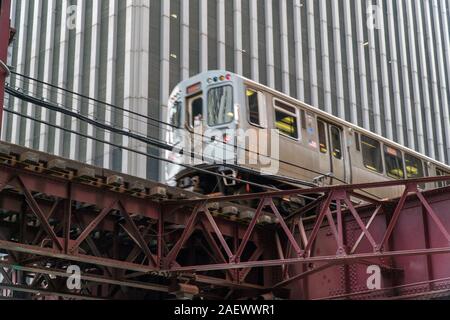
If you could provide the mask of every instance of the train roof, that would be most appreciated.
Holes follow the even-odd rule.
[[[231,74],[234,77],[240,78],[246,82],[250,83],[254,86],[278,96],[293,104],[299,105],[306,110],[313,112],[330,121],[341,124],[341,125],[352,129],[377,140],[422,159],[445,169],[450,171],[450,166],[429,157],[407,147],[403,146],[396,142],[388,139],[342,119],[335,116],[290,96],[284,93],[252,80],[229,71],[223,70],[209,70],[191,77],[181,82],[180,85],[194,81],[200,81],[210,76]]]

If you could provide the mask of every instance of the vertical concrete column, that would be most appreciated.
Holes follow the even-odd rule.
[[[218,63],[219,69],[224,70],[226,69],[226,33],[225,29],[226,25],[225,20],[225,0],[218,0],[217,11],[217,15],[218,45]]]
[[[181,49],[180,47],[181,53],[181,60],[180,64],[181,72],[181,76],[182,80],[189,79],[189,61],[190,57],[189,50],[190,49],[189,44],[189,26],[190,22],[189,13],[189,0],[183,0],[180,2],[181,8],[180,12],[181,18]]]
[[[84,50],[85,13],[85,1],[78,0],[77,5],[75,46],[74,53],[75,59],[74,63],[73,86],[72,90],[76,93],[82,93],[83,79]],[[75,134],[70,134],[70,148],[69,157],[73,160],[78,160],[79,154],[79,143],[80,137]],[[81,110],[82,99],[78,96],[73,96],[72,111],[76,112],[80,112]],[[77,132],[80,130],[80,122],[78,119],[72,118],[70,130]]]
[[[101,29],[101,16],[102,0],[92,0],[92,4],[91,45],[89,75],[89,97],[96,99],[98,98],[100,63],[100,43],[101,37],[100,33]],[[95,142],[91,139],[87,139],[86,144],[86,159],[87,163],[92,165],[94,163],[95,151]],[[95,105],[90,100],[88,107],[88,113],[89,117],[94,118],[96,112]],[[94,126],[87,124],[87,135],[90,137],[95,137],[95,133]]]
[[[403,104],[401,104],[400,112],[406,114],[407,124],[406,122],[407,130],[407,138],[409,147],[415,150],[417,147],[416,138],[414,129],[413,112],[414,112],[413,103],[411,95],[410,80],[410,68],[408,60],[408,50],[406,43],[407,34],[404,26],[405,22],[403,4],[403,0],[396,1],[397,11],[397,17],[399,38],[398,39],[400,47],[400,60],[402,77],[403,95]],[[391,5],[389,1],[389,8]]]
[[[305,6],[301,2],[300,0],[294,0],[294,31],[295,45],[296,77],[297,94],[299,100],[304,101],[305,99],[305,87],[304,74],[303,61],[302,28],[302,19],[301,10],[305,10]]]
[[[53,57],[54,51],[55,29],[56,7],[56,0],[48,0],[48,4],[47,13],[45,42],[43,72],[43,81],[47,83],[53,83]],[[49,138],[49,126],[42,124],[40,126],[39,149],[42,152],[48,152]],[[41,119],[45,122],[50,122],[50,113],[48,109],[42,107],[41,112]],[[50,101],[51,95],[51,88],[45,85],[43,87],[43,98]]]
[[[115,98],[116,76],[117,48],[117,38],[118,6],[118,0],[109,0],[108,25],[108,38],[107,57],[106,66],[107,70],[106,79],[106,103],[114,105],[116,102]],[[108,169],[112,167],[112,150],[111,145],[107,143],[112,141],[112,135],[110,131],[105,131],[105,142],[104,149],[103,166]],[[113,120],[112,113],[118,112],[110,107],[106,107],[105,112],[105,123],[112,123]]]
[[[68,57],[69,37],[69,30],[67,25],[69,0],[62,0],[61,29],[59,45],[59,61],[67,61]],[[60,63],[58,67],[58,87],[65,88],[67,87],[68,67],[66,63]],[[62,156],[63,144],[62,137],[63,139],[63,133],[61,129],[55,128],[55,134],[54,151],[55,155]],[[64,106],[67,100],[64,94],[59,91],[57,97],[57,102],[59,106]],[[63,126],[63,117],[62,113],[58,112],[56,114],[55,124],[58,128]]]
[[[318,84],[317,59],[315,33],[315,25],[314,0],[307,0],[307,5],[308,43],[309,56],[310,68],[310,82],[311,98],[311,102],[312,106],[319,108]]]
[[[279,13],[280,11],[280,18],[279,16],[280,21],[281,41],[281,59],[282,81],[282,89],[285,94],[290,95],[290,76],[289,53],[288,35],[287,16],[287,7],[286,0],[280,0],[279,2],[280,8]]]
[[[346,31],[340,29],[340,23],[341,19],[339,9],[339,4],[344,5],[338,1],[331,1],[332,13],[333,38],[334,48],[334,56],[335,58],[334,65],[336,77],[336,89],[337,103],[337,114],[340,118],[345,119],[347,118],[345,106],[345,101],[343,81],[343,70],[342,53],[341,46],[346,44],[341,44],[341,33]]]
[[[352,22],[351,5],[350,0],[344,0],[344,12],[345,32],[347,60],[348,86],[349,90],[350,116],[351,122],[354,124],[358,124],[358,108],[356,92],[355,88],[356,88],[355,72],[354,55],[356,58],[356,53],[353,48],[353,37]]]
[[[199,40],[200,49],[199,47],[200,53],[199,57],[200,61],[199,64],[200,68],[200,72],[204,72],[208,70],[208,17],[207,10],[208,6],[207,1],[209,0],[200,0],[199,6],[200,12],[199,10],[200,35],[200,42]],[[167,6],[162,1],[162,6]],[[170,6],[170,1],[165,1],[169,3]],[[167,36],[170,33],[166,33]]]
[[[29,1],[24,1],[21,3],[20,14],[20,20],[17,25],[18,25],[18,29],[17,48],[18,52],[17,57],[16,72],[20,74],[25,74],[26,58],[26,54],[28,26],[28,21]],[[14,114],[12,117],[12,126],[11,143],[15,144],[19,144],[20,133],[21,131],[21,126],[20,117]],[[16,112],[20,112],[23,104],[21,100],[15,98],[13,110]],[[16,78],[20,80],[16,82],[16,86],[22,87],[24,82],[22,81],[25,79],[18,77]]]
[[[365,50],[367,50],[368,42],[364,37],[363,24],[366,20],[365,19],[366,15],[362,12],[362,1],[355,1],[356,21],[356,31],[358,56],[359,66],[359,77],[361,92],[361,106],[363,118],[363,126],[366,130],[370,130],[370,114],[368,96],[367,71],[365,55]]]
[[[39,66],[39,62],[41,35],[41,31],[42,1],[38,0],[34,0],[34,5],[32,19],[32,33],[31,50],[29,64],[29,76],[33,78],[38,78]],[[34,137],[34,132],[35,122],[28,118],[27,118],[25,122],[25,147],[30,148],[34,147],[34,140],[40,137]],[[26,103],[26,115],[31,118],[35,115],[35,109],[34,105],[30,103]],[[28,93],[31,95],[37,95],[37,89],[38,87],[36,82],[30,81],[28,89]]]
[[[420,153],[425,154],[425,139],[423,126],[422,107],[420,91],[419,70],[417,58],[416,39],[416,35],[413,12],[412,11],[412,0],[405,0],[407,15],[407,24],[409,43],[409,49],[411,64],[411,72],[413,79],[414,106],[416,119],[418,150]]]
[[[325,109],[325,111],[331,114],[333,113],[332,104],[331,86],[330,61],[328,38],[328,28],[327,13],[326,0],[319,0],[319,8],[321,43],[321,49],[322,57],[321,55],[322,65],[323,84],[324,86],[323,90],[324,98],[324,106],[319,106]]]
[[[412,1],[415,5],[415,10],[417,22],[417,27],[418,51],[419,58],[421,71],[421,77],[423,100],[423,106],[422,106],[425,111],[425,116],[427,131],[427,135],[428,155],[432,158],[436,158],[436,152],[434,134],[432,116],[432,109],[430,100],[429,83],[429,73],[427,64],[426,49],[426,43],[423,25],[423,21],[422,10],[420,1]]]
[[[273,0],[265,0],[265,4],[266,12],[265,10],[266,30],[266,59],[267,67],[266,65],[267,71],[267,83],[270,88],[275,88],[275,76],[274,55],[274,50],[273,45],[274,41],[273,38],[274,34],[273,27],[273,6],[272,8]]]
[[[251,53],[250,51],[251,61],[251,76],[254,81],[259,82],[259,51],[258,20],[258,0],[249,0],[250,10],[250,47]]]

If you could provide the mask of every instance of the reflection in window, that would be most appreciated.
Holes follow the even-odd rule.
[[[324,154],[328,153],[328,149],[326,135],[325,123],[321,122],[323,121],[318,121],[318,132],[319,136],[320,152]]]
[[[234,118],[233,95],[233,91],[231,86],[224,86],[209,90],[208,95],[208,122],[209,126],[214,126],[226,124],[232,122]]]
[[[362,149],[363,159],[364,166],[368,169],[375,172],[383,173],[383,166],[382,159],[381,146],[379,142],[375,140],[365,136],[361,136]]]
[[[385,158],[386,170],[387,176],[388,176],[395,179],[403,179],[404,177],[404,170],[402,154],[401,152],[393,148],[386,146],[385,146],[384,150],[385,154]]]
[[[181,103],[178,101],[176,101],[170,110],[170,122],[172,126],[176,128],[180,128],[181,126]]]
[[[333,156],[337,159],[342,159],[342,153],[341,134],[341,130],[338,128],[334,126],[331,126],[330,133],[331,131],[331,140],[332,144]]]
[[[248,89],[246,94],[247,94],[248,105],[249,115],[249,122],[252,124],[259,126],[261,125],[260,119],[258,99],[258,94],[257,92],[250,89]]]
[[[424,173],[422,161],[412,156],[407,154],[406,156],[405,154],[405,159],[407,178],[410,179],[422,178],[424,177]]]
[[[298,117],[296,109],[284,104],[279,101],[275,101],[275,114],[276,128],[283,134],[295,139],[299,139]]]
[[[192,100],[191,101],[189,105],[189,123],[190,127],[196,127],[200,126],[202,121],[203,121],[203,100],[201,96],[200,96],[198,97],[197,97]]]

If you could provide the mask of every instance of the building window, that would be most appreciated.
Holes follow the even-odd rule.
[[[249,122],[254,125],[260,126],[261,124],[260,117],[260,113],[258,99],[258,94],[255,90],[247,89],[246,93],[247,97],[248,108],[249,116]]]
[[[410,179],[420,178],[424,177],[424,173],[422,161],[418,159],[417,158],[407,154],[406,156],[405,154],[405,159],[407,178]]]
[[[333,155],[336,159],[342,159],[342,149],[341,134],[341,130],[335,126],[331,126],[330,128],[331,136],[331,141],[332,145]]]
[[[325,123],[321,121],[318,121],[318,132],[319,138],[320,152],[324,154],[325,154],[328,152],[328,148],[326,134],[326,130]]]
[[[362,145],[363,163],[366,168],[374,172],[383,173],[383,167],[381,147],[380,142],[365,136],[361,136]]]
[[[388,176],[394,179],[403,179],[404,177],[404,170],[402,153],[399,151],[393,148],[386,146],[384,147],[385,157],[386,172]]]
[[[282,134],[294,139],[299,139],[298,112],[295,108],[291,107],[280,102],[276,100],[275,103],[275,115],[276,127]]]
[[[233,95],[233,90],[231,86],[222,86],[209,90],[208,95],[208,126],[216,126],[226,124],[232,122],[234,118]]]

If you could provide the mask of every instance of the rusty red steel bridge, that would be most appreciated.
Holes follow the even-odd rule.
[[[206,197],[152,182],[139,179],[0,142],[0,299],[191,299],[195,297],[209,299],[430,299],[450,296],[450,186],[443,187],[450,177],[314,188],[225,197]],[[13,34],[9,27],[9,0],[3,0],[0,20],[0,59],[5,62],[7,47]],[[289,200],[291,196],[315,198],[293,216],[283,217],[276,206],[280,199]],[[403,195],[399,199],[373,200],[366,191],[378,188],[404,188]],[[73,275],[67,270],[76,265],[81,273],[81,289],[69,290],[66,281]],[[379,289],[368,285],[374,265],[379,272]],[[0,101],[3,101],[4,80],[8,70],[0,70]],[[419,187],[425,183],[438,185],[436,190],[424,192]],[[257,209],[242,206],[250,200],[257,202]]]
[[[88,299],[166,299],[172,297],[202,297],[208,299],[322,299],[429,298],[450,295],[450,186],[423,193],[419,187],[425,183],[446,182],[449,177],[315,188],[223,197],[205,197],[149,181],[137,179],[3,143],[0,147],[0,252],[4,253],[0,262],[1,288],[12,297]],[[317,198],[291,217],[282,217],[275,203],[292,196],[313,196]],[[374,200],[365,194],[368,189],[402,187],[405,191],[400,199]],[[75,292],[67,289],[68,266],[79,265],[83,287]],[[381,289],[368,290],[368,266],[377,266],[381,271]],[[241,204],[253,199],[259,203],[258,209],[244,208]]]

